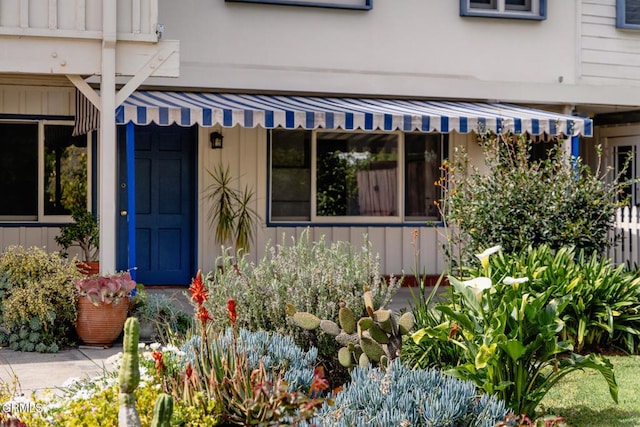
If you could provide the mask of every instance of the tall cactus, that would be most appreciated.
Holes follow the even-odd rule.
[[[140,427],[141,425],[138,413],[135,406],[135,392],[140,380],[138,353],[139,329],[139,323],[138,319],[131,317],[126,320],[124,327],[123,352],[123,357],[119,372],[119,386],[120,384],[118,423],[120,427]]]
[[[151,427],[170,427],[170,421],[173,409],[173,401],[172,397],[163,393],[158,396],[154,408],[154,415]]]
[[[338,316],[339,325],[330,320],[323,320],[308,312],[298,312],[294,306],[288,303],[286,313],[296,325],[308,330],[319,329],[328,334],[334,336],[337,342],[343,346],[338,353],[338,360],[344,367],[351,368],[357,364],[361,366],[367,366],[371,363],[384,365],[399,356],[403,340],[413,328],[415,321],[414,315],[408,311],[398,318],[390,310],[381,308],[374,311],[372,294],[368,287],[364,288],[363,298],[367,315],[357,321],[351,309],[341,304]]]

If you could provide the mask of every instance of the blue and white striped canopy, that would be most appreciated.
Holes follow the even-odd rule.
[[[375,131],[437,132],[446,133],[455,131],[460,133],[492,131],[503,132],[573,136],[577,135],[592,136],[592,123],[590,119],[554,113],[510,104],[380,99],[259,95],[149,91],[134,92],[116,111],[116,124],[132,123],[140,125],[150,124],[191,126],[197,124],[204,127],[219,126],[230,126],[297,129],[333,129]]]

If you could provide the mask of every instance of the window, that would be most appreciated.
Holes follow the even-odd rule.
[[[546,19],[546,0],[460,0],[460,16],[466,16],[487,17],[500,18],[542,20]]]
[[[636,29],[640,29],[640,0],[616,0],[616,26],[619,28]]]
[[[445,137],[439,134],[321,131],[306,131],[272,130],[270,134],[270,220],[295,222],[380,223],[437,219],[438,213],[434,202],[441,197],[435,183],[439,177]]]
[[[225,0],[226,2],[257,3],[292,6],[305,6],[325,8],[347,9],[364,10],[368,10],[372,9],[372,0]]]
[[[87,163],[88,153],[86,136],[72,137],[73,124],[65,122],[33,121],[12,122],[3,120],[0,124],[0,190],[4,201],[0,206],[0,221],[52,221],[68,219],[71,206],[78,204],[83,206],[87,205]]]

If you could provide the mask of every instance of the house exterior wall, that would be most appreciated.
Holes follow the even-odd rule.
[[[216,260],[221,254],[221,245],[215,242],[209,222],[209,204],[206,198],[207,188],[212,182],[207,170],[218,164],[229,165],[231,176],[239,179],[236,183],[240,189],[247,185],[257,191],[253,207],[261,217],[251,249],[250,259],[255,263],[264,257],[266,247],[282,244],[290,245],[293,238],[297,239],[307,227],[303,226],[278,226],[274,224],[267,226],[266,219],[268,195],[267,168],[267,130],[260,128],[251,129],[236,127],[224,130],[224,149],[212,151],[207,144],[210,129],[201,129],[199,135],[199,186],[198,226],[199,230],[198,263],[206,272],[216,267]],[[447,242],[447,230],[440,226],[428,226],[424,222],[413,225],[395,226],[373,225],[350,226],[310,224],[310,237],[317,240],[323,236],[327,242],[347,241],[357,248],[362,246],[365,235],[372,244],[374,252],[380,256],[381,273],[394,275],[422,273],[438,276],[444,269],[443,245]],[[473,159],[482,159],[481,147],[476,143],[473,134],[464,135],[450,134],[450,147],[457,146],[463,147]],[[418,229],[419,235],[416,249],[412,245],[412,231]],[[420,251],[416,266],[415,250]]]
[[[446,0],[377,1],[371,11],[350,11],[331,9],[217,2],[194,0],[193,7],[185,8],[179,2],[160,0],[159,21],[165,24],[165,37],[181,40],[181,76],[177,79],[153,79],[148,83],[184,87],[272,91],[338,93],[397,96],[540,101],[565,101],[557,92],[575,84],[577,73],[574,53],[576,45],[576,1],[548,2],[547,20],[540,21],[459,17],[459,2]]]
[[[640,87],[640,31],[616,28],[616,0],[583,0],[580,24],[580,75],[583,82],[588,85],[607,85]]]
[[[460,17],[459,2],[450,0],[377,0],[371,11],[361,11],[193,0],[187,6],[174,0],[158,0],[157,20],[164,25],[162,40],[180,40],[180,78],[150,77],[143,83],[147,88],[223,91],[394,97],[502,101],[531,105],[565,113],[575,105],[579,113],[590,105],[632,107],[640,104],[640,79],[637,42],[640,32],[615,29],[615,0],[582,0],[548,1],[545,21]],[[209,226],[206,188],[211,182],[206,170],[221,162],[230,166],[232,175],[256,190],[255,210],[262,216],[250,254],[255,262],[263,257],[266,244],[289,243],[291,236],[299,236],[304,227],[267,226],[267,131],[261,128],[224,128],[225,149],[212,151],[208,145],[210,129],[199,129],[198,158],[198,265],[205,270],[214,268],[220,249]],[[11,0],[0,5],[0,36],[60,42],[64,32],[81,31],[86,40],[100,43],[102,19],[100,3],[71,0],[55,4],[78,11],[86,4],[84,26],[64,13],[57,14],[55,27],[41,2]],[[54,75],[17,74],[25,71],[4,69],[0,66],[0,114],[74,116],[74,89]],[[411,273],[415,265],[411,226],[372,226],[364,224],[356,227],[313,225],[311,237],[344,240],[360,246],[366,233],[381,257],[383,274]],[[156,36],[153,26],[154,0],[118,0],[118,40],[153,41]],[[419,226],[420,271],[438,275],[444,268],[441,246],[447,241],[442,228]],[[0,247],[16,244],[55,247],[56,226],[0,227]],[[482,154],[472,135],[451,135],[449,146],[464,145],[476,165],[482,167]],[[30,5],[33,16],[26,30],[17,8],[18,3]],[[128,75],[136,71],[137,66],[121,72]],[[27,75],[39,83],[30,85]],[[134,4],[140,7],[136,13],[131,12]],[[120,56],[119,65],[128,62]],[[589,147],[584,152],[592,159]]]

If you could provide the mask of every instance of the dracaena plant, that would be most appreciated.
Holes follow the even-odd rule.
[[[416,343],[435,339],[453,343],[462,349],[462,363],[447,372],[459,378],[470,380],[488,393],[495,393],[517,413],[533,415],[536,407],[545,395],[560,379],[574,370],[593,369],[601,373],[608,385],[611,396],[617,403],[617,387],[612,364],[606,359],[593,355],[583,356],[573,353],[572,343],[559,339],[564,326],[562,314],[571,300],[571,296],[553,297],[551,290],[533,294],[528,287],[528,279],[508,277],[494,283],[487,277],[475,277],[465,281],[449,276],[453,291],[452,302],[435,307],[444,315],[442,324],[417,331],[412,337]]]

